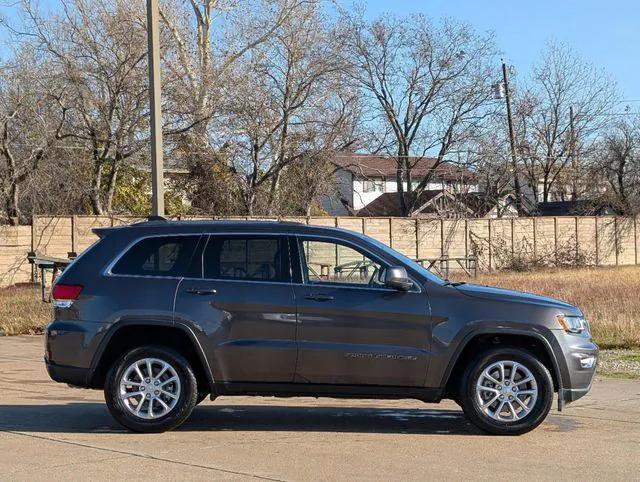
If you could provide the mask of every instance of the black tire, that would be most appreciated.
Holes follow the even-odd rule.
[[[207,398],[208,398],[209,394],[208,392],[198,392],[196,403],[196,405],[198,405],[202,402]]]
[[[196,405],[198,395],[197,384],[193,371],[186,359],[177,352],[162,346],[142,346],[126,353],[113,364],[107,376],[104,391],[107,406],[111,414],[121,425],[135,432],[156,433],[171,430],[182,424],[189,416]],[[170,364],[175,370],[180,382],[180,394],[174,407],[166,414],[160,418],[146,420],[138,417],[129,411],[120,396],[119,382],[125,371],[135,361],[144,358],[157,358]]]
[[[458,397],[465,414],[474,425],[486,432],[498,435],[519,435],[531,431],[543,422],[550,410],[553,399],[553,381],[548,369],[532,354],[524,349],[514,348],[496,348],[481,353],[467,368],[462,379]],[[492,364],[501,360],[507,360],[516,362],[527,368],[533,376],[537,385],[538,397],[528,413],[522,419],[511,421],[500,421],[493,418],[483,412],[476,394],[476,384],[483,371]]]

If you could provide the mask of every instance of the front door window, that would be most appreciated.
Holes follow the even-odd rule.
[[[318,285],[326,284],[372,286],[381,286],[382,267],[380,263],[362,252],[349,246],[332,241],[318,240],[301,240],[303,275],[307,283]]]

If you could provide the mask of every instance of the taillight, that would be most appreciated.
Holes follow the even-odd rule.
[[[51,295],[53,302],[54,306],[62,308],[69,308],[78,297],[83,289],[82,285],[57,284],[53,287]]]

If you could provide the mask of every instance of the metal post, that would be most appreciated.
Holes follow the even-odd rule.
[[[163,145],[162,130],[161,98],[160,57],[159,34],[159,13],[158,0],[147,0],[147,22],[148,44],[149,84],[150,109],[151,151],[152,195],[152,216],[163,216],[165,211],[164,206],[163,154],[162,143]]]
[[[572,187],[571,200],[574,201],[578,198],[577,186],[577,162],[575,148],[576,143],[575,130],[575,120],[573,106],[570,106],[569,114],[570,118],[570,145],[571,167],[571,173]]]
[[[522,215],[522,195],[519,177],[516,149],[516,142],[512,118],[511,101],[510,95],[508,71],[506,63],[502,61],[502,68],[507,115],[508,127],[510,146],[510,150],[512,162],[514,188],[516,199],[516,208],[519,215]]]

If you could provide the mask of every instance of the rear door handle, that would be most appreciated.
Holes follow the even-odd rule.
[[[217,291],[216,289],[207,289],[197,288],[193,288],[191,289],[187,289],[186,292],[190,294],[201,295],[214,295],[218,292]]]
[[[304,297],[307,300],[323,302],[326,301],[330,301],[334,300],[334,297],[329,295],[323,294],[311,294]]]

